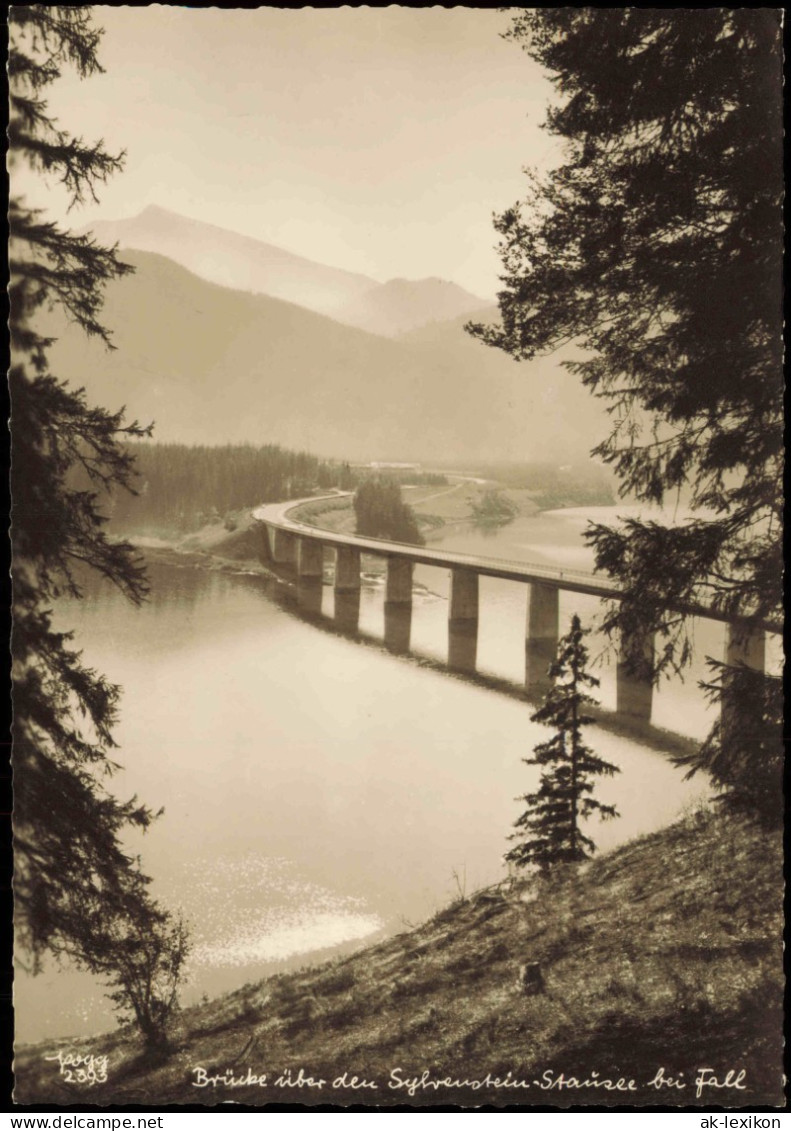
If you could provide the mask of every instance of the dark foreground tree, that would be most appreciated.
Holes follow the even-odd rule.
[[[595,851],[595,843],[581,829],[580,824],[596,812],[602,819],[618,817],[615,807],[603,804],[593,797],[594,779],[599,776],[611,776],[620,771],[618,767],[599,758],[585,743],[582,728],[593,723],[593,718],[584,709],[596,702],[584,689],[599,686],[599,680],[587,672],[588,656],[583,640],[588,631],[581,628],[579,617],[574,614],[569,633],[559,641],[557,658],[549,670],[553,683],[541,708],[530,716],[532,721],[546,724],[556,728],[552,738],[536,746],[533,759],[524,759],[526,764],[540,766],[542,771],[538,790],[521,798],[528,806],[515,823],[516,833],[510,837],[518,842],[506,855],[505,860],[519,867],[536,864],[545,873],[557,864],[578,862],[587,858]]]
[[[684,526],[634,519],[617,528],[595,525],[588,531],[598,565],[624,584],[624,600],[610,610],[605,627],[609,633],[659,633],[655,671],[683,667],[691,655],[684,606],[702,602],[742,622],[747,633],[779,620],[781,596],[782,438],[781,327],[781,81],[780,11],[771,9],[543,8],[519,12],[507,33],[549,72],[560,98],[548,112],[547,129],[566,142],[564,163],[542,180],[533,177],[529,199],[496,218],[505,272],[499,300],[502,326],[472,328],[475,335],[523,360],[574,342],[582,354],[570,367],[594,393],[609,400],[613,431],[594,453],[615,467],[623,493],[650,504],[680,497],[697,513]],[[748,751],[723,747],[715,734],[692,767],[711,769],[725,757],[744,765]],[[761,739],[776,771],[781,751],[779,733],[767,715]],[[726,678],[721,689],[735,700],[740,681]],[[739,774],[724,775],[736,789]]]
[[[783,808],[783,757],[779,736],[783,733],[784,701],[782,679],[765,677],[763,673],[742,665],[735,667],[709,659],[712,677],[701,685],[709,698],[723,705],[722,713],[700,750],[674,758],[676,764],[690,768],[687,776],[705,768],[718,790],[715,800],[727,810],[752,816],[771,824],[782,818]]]
[[[34,326],[35,314],[58,305],[89,334],[110,342],[99,320],[104,284],[129,270],[112,251],[60,229],[16,194],[14,177],[26,166],[64,184],[74,204],[94,196],[96,186],[121,167],[122,159],[68,134],[51,119],[41,93],[68,64],[84,78],[101,69],[95,53],[100,35],[85,7],[16,6],[9,11],[10,147],[12,197],[10,203],[10,283],[13,601],[15,916],[18,941],[37,970],[44,952],[65,956],[111,981],[115,997],[137,1010],[142,955],[168,954],[166,960],[148,958],[156,973],[138,1018],[148,1043],[160,1044],[186,952],[184,928],[149,898],[146,878],[120,841],[130,827],[147,828],[154,814],[135,800],[119,802],[104,785],[117,766],[110,758],[119,689],[83,664],[70,634],[54,627],[51,605],[61,597],[80,597],[79,571],[87,566],[113,581],[130,600],[140,603],[147,590],[142,564],[129,544],[107,540],[98,495],[113,486],[130,487],[134,466],[120,441],[149,431],[89,404],[83,390],[72,390],[49,371],[47,352],[52,341]],[[72,485],[77,471],[94,489],[77,489]]]

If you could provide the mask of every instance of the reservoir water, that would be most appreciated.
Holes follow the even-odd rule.
[[[165,813],[145,835],[130,840],[163,903],[185,911],[194,942],[184,1003],[240,986],[274,971],[309,963],[419,922],[459,895],[505,877],[502,857],[521,805],[514,799],[536,786],[538,772],[521,761],[548,732],[530,721],[530,705],[422,662],[419,657],[445,659],[448,575],[440,570],[419,566],[412,629],[413,655],[395,656],[373,643],[342,636],[302,619],[267,579],[152,564],[152,600],[136,610],[103,584],[57,610],[63,626],[73,628],[86,661],[125,689],[117,737],[123,769],[112,781],[118,796],[136,795]],[[587,829],[601,850],[665,824],[709,791],[701,779],[687,780],[663,753],[597,726],[588,735],[591,746],[622,772],[596,786],[598,797],[619,807],[621,818]],[[34,979],[19,970],[15,990],[18,1041],[102,1032],[115,1024],[100,987],[91,977],[50,964]],[[582,512],[556,512],[518,521],[492,535],[469,529],[449,533],[441,543],[451,549],[586,568]],[[519,683],[524,666],[525,585],[482,579],[479,670]],[[696,685],[704,651],[721,656],[722,627],[701,622],[696,628],[700,657],[686,684],[668,685],[656,696],[656,722],[693,736],[704,734],[710,721]],[[363,591],[359,627],[375,641],[383,635],[382,581],[372,577]],[[564,620],[575,611],[591,622],[599,607],[595,599],[571,596],[560,605]],[[601,666],[603,704],[614,699],[614,665]],[[332,589],[324,586],[323,610],[332,611]]]

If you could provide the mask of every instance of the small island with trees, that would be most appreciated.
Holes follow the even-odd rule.
[[[390,478],[382,477],[369,477],[362,481],[355,492],[353,504],[356,521],[356,534],[402,542],[415,545],[423,545],[425,541],[419,530],[417,520],[411,507],[403,501],[399,484]]]
[[[499,490],[489,488],[484,492],[480,500],[472,503],[472,511],[475,525],[486,527],[506,525],[516,517],[518,509],[515,503]]]

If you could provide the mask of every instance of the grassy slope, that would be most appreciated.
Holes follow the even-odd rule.
[[[394,1067],[407,1076],[475,1078],[508,1073],[531,1082],[526,1090],[417,1088],[413,1103],[685,1104],[740,1106],[781,1103],[782,954],[780,836],[717,814],[697,813],[673,827],[634,841],[588,865],[576,881],[517,883],[481,892],[452,905],[424,925],[338,961],[253,985],[182,1014],[176,1052],[164,1066],[145,1065],[129,1032],[68,1045],[110,1055],[110,1082],[83,1094],[86,1103],[336,1102],[409,1103],[407,1092],[386,1087]],[[17,1102],[80,1102],[61,1082],[39,1047],[18,1051]],[[534,1083],[543,1072],[635,1078],[638,1090],[630,1094],[595,1090],[543,1090]],[[267,1086],[194,1088],[192,1071],[200,1065],[209,1073],[268,1074]],[[704,1066],[724,1077],[727,1069],[746,1070],[745,1091],[708,1089],[696,1100],[693,1077]],[[546,992],[527,997],[519,986],[519,966],[539,962]],[[321,1090],[277,1087],[273,1082],[287,1068],[295,1078],[300,1070],[327,1081]],[[686,1089],[662,1093],[646,1086],[660,1065],[669,1074],[685,1073]],[[332,1088],[332,1081],[345,1069],[380,1085],[361,1093]]]

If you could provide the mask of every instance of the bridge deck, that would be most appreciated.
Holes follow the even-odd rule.
[[[252,512],[255,519],[298,536],[328,545],[353,546],[373,555],[404,559],[417,563],[451,569],[469,569],[481,575],[524,583],[536,583],[572,592],[595,596],[604,599],[621,599],[623,592],[619,584],[611,578],[572,569],[559,569],[541,564],[486,557],[445,550],[437,550],[376,538],[329,531],[290,518],[290,512],[307,503],[349,496],[348,492],[260,506]],[[678,611],[727,623],[734,619],[702,604],[689,604]],[[782,626],[765,621],[761,626],[769,631],[780,631]]]

